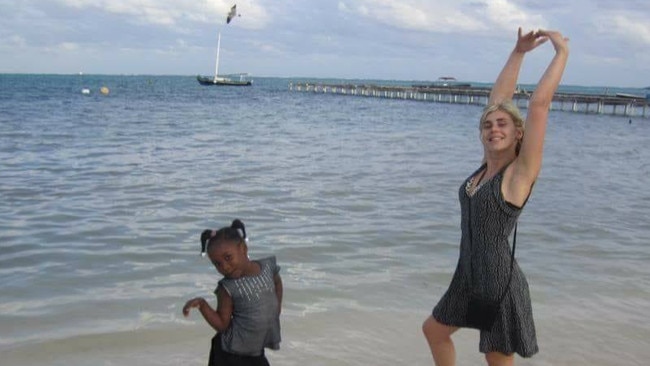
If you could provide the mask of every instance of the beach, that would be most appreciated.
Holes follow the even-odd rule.
[[[205,365],[213,332],[197,312],[185,318],[180,311],[187,298],[203,296],[215,305],[213,292],[220,277],[208,260],[200,256],[200,231],[225,226],[238,217],[246,224],[251,258],[276,255],[284,284],[281,350],[266,352],[272,365],[432,365],[420,327],[448,286],[457,261],[460,241],[458,189],[465,178],[480,165],[482,153],[478,138],[479,106],[290,92],[288,78],[256,78],[251,88],[207,88],[185,76],[0,75],[0,294],[0,352],[3,365]],[[554,111],[550,113],[542,171],[519,222],[516,258],[529,282],[540,353],[529,359],[516,358],[516,365],[645,365],[650,358],[648,313],[650,306],[649,192],[645,184],[650,173],[650,119]],[[461,329],[455,336],[459,366],[485,363],[478,349],[478,331]],[[103,85],[110,89],[108,96],[99,92]],[[572,87],[586,91],[600,88]]]

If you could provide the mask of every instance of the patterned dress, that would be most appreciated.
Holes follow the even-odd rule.
[[[482,185],[470,196],[466,188],[471,178],[487,166],[483,165],[464,182],[459,191],[459,197],[461,208],[461,237],[459,261],[448,289],[433,310],[432,315],[439,322],[450,326],[467,327],[466,316],[468,302],[472,291],[487,299],[498,300],[506,288],[510,275],[511,251],[508,239],[523,208],[519,208],[505,201],[501,192],[501,184],[505,168]],[[479,350],[484,353],[497,351],[506,354],[516,353],[523,357],[530,357],[538,351],[528,285],[525,277],[515,259],[510,288],[501,305],[501,311],[491,331],[480,331]],[[473,242],[470,243],[470,229]],[[469,211],[471,205],[471,215]]]
[[[224,351],[238,355],[253,356],[263,355],[264,348],[278,350],[281,339],[279,315],[279,307],[274,280],[274,275],[278,274],[281,267],[277,265],[275,255],[257,261],[261,268],[260,274],[252,276],[245,276],[235,279],[225,278],[219,281],[219,286],[223,286],[233,300],[233,312],[230,326],[223,332],[221,345]]]

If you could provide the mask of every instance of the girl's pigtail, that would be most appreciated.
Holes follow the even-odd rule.
[[[234,219],[231,225],[231,228],[235,229],[240,230],[242,234],[242,237],[246,243],[247,241],[247,237],[245,229],[245,227],[242,221],[238,219]]]
[[[201,255],[203,258],[206,254],[207,245],[209,241],[212,236],[212,230],[208,229],[207,229],[202,232],[200,239],[201,241]]]

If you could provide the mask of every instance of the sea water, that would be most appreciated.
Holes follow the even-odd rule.
[[[206,365],[212,331],[196,311],[185,319],[180,310],[187,299],[202,295],[215,305],[213,292],[219,277],[207,259],[199,256],[201,230],[226,226],[236,217],[248,225],[250,257],[277,256],[284,284],[282,350],[266,352],[273,365],[428,365],[433,362],[419,326],[447,288],[456,264],[460,241],[458,186],[481,162],[482,149],[478,139],[478,106],[292,92],[288,88],[291,79],[257,78],[249,88],[202,87],[190,76],[0,75],[0,355],[2,365]],[[646,365],[650,356],[650,245],[650,190],[650,120],[555,111],[550,113],[542,172],[520,221],[516,256],[529,281],[540,350],[532,359],[517,359],[518,365]],[[477,331],[460,330],[455,337],[459,365],[481,364]]]

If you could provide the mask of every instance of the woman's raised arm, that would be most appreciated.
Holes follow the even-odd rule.
[[[554,94],[558,87],[565,69],[569,53],[568,40],[560,32],[539,30],[538,35],[551,40],[556,52],[548,67],[547,67],[530,99],[526,121],[526,127],[517,163],[518,177],[531,183],[535,180],[541,168],[544,141],[549,110]]]
[[[489,98],[488,105],[495,104],[512,99],[514,94],[520,70],[525,53],[530,51],[545,42],[547,38],[541,35],[539,32],[531,31],[523,35],[521,27],[518,30],[518,37],[517,42],[506,63],[497,78],[491,90]]]

